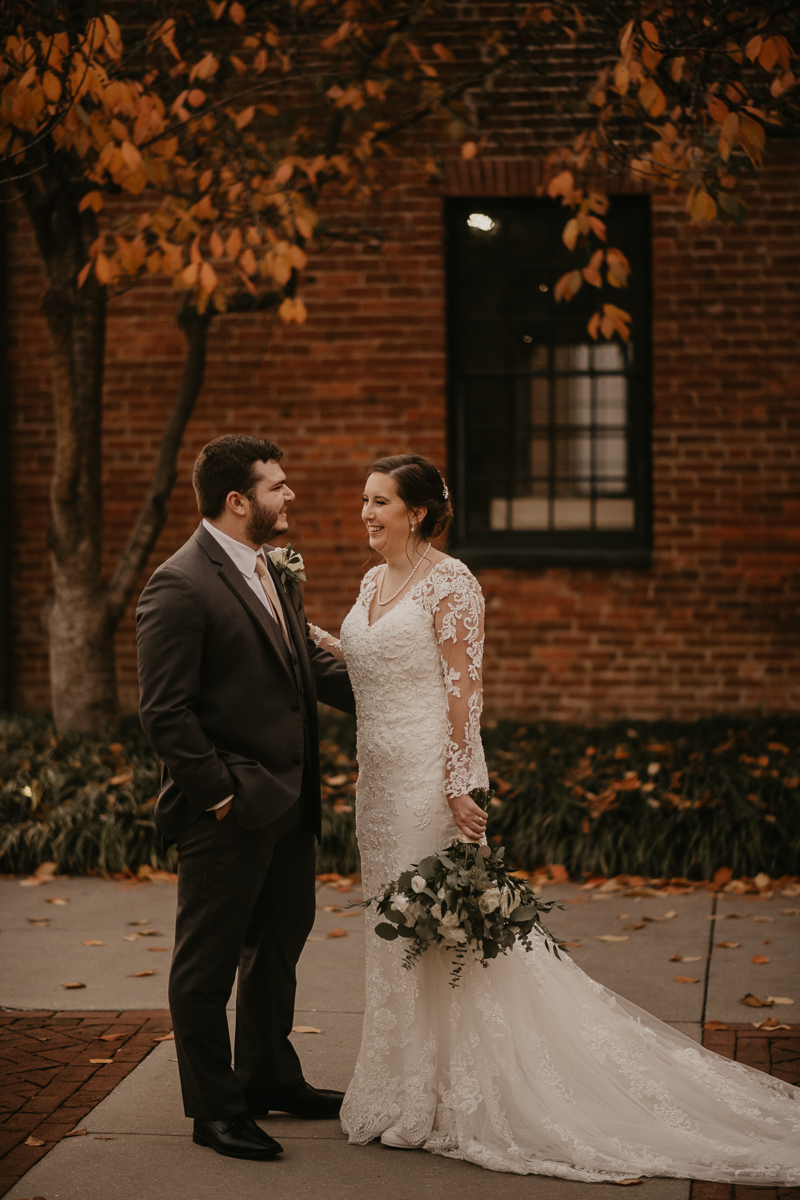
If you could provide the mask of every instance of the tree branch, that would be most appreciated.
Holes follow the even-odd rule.
[[[109,614],[114,621],[121,617],[133,593],[139,576],[162,531],[167,515],[167,504],[177,476],[176,463],[184,432],[194,410],[203,382],[206,362],[208,328],[215,311],[200,314],[193,305],[185,301],[177,319],[187,338],[187,354],[182,382],[164,432],[154,477],[140,510],[134,527],[109,587],[108,598]]]

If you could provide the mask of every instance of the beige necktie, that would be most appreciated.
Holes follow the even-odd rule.
[[[292,651],[292,645],[286,623],[284,611],[276,591],[274,583],[267,566],[261,556],[257,554],[256,561],[256,570],[263,590],[266,596],[273,615],[279,624],[288,648]]]

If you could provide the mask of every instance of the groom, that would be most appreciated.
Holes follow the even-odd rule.
[[[154,816],[162,837],[178,846],[178,912],[169,993],[185,1111],[194,1121],[194,1141],[229,1157],[271,1159],[283,1149],[254,1122],[274,1109],[314,1118],[337,1116],[343,1094],[309,1086],[289,1037],[293,1021],[297,962],[315,918],[315,838],[321,834],[317,699],[353,713],[353,695],[344,665],[309,639],[300,587],[274,569],[264,544],[288,530],[287,507],[294,498],[281,465],[282,452],[272,443],[251,436],[229,435],[207,444],[194,464],[193,483],[203,523],[185,545],[152,575],[137,609],[141,723],[163,763],[162,786]],[[225,1012],[238,969],[234,1067]]]

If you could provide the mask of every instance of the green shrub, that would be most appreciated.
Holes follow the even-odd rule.
[[[717,717],[690,722],[621,721],[601,727],[499,724],[484,731],[487,756],[501,803],[493,809],[487,833],[505,842],[510,857],[528,870],[545,863],[564,865],[572,876],[629,873],[668,878],[710,879],[719,867],[731,867],[735,876],[765,872],[775,877],[800,871],[800,727],[797,718],[774,717],[752,720]]]
[[[796,718],[774,717],[749,721],[722,717],[690,722],[618,722],[600,727],[509,723],[489,724],[483,733],[488,762],[500,803],[492,807],[488,834],[506,843],[509,860],[529,870],[545,863],[563,864],[572,875],[633,873],[656,877],[710,878],[718,867],[730,867],[737,876],[764,871],[773,877],[800,873],[800,726]],[[0,872],[29,873],[43,861],[56,861],[58,873],[137,871],[142,866],[175,870],[175,849],[164,852],[152,818],[159,778],[158,763],[135,718],[125,719],[114,739],[55,734],[51,724],[42,718],[0,718]],[[321,717],[321,757],[323,777],[323,839],[317,855],[318,872],[352,873],[360,870],[354,821],[355,761],[355,722],[325,709]]]

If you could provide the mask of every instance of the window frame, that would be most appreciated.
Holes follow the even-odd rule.
[[[457,266],[453,226],[474,211],[503,214],[556,210],[565,223],[568,214],[557,202],[537,198],[447,197],[444,214],[447,323],[448,427],[449,472],[455,511],[455,524],[450,551],[472,567],[543,567],[563,565],[578,567],[649,567],[652,562],[652,358],[651,219],[649,197],[640,194],[611,197],[615,211],[634,205],[642,209],[642,261],[631,264],[639,276],[639,288],[646,301],[637,312],[637,341],[636,396],[627,416],[627,441],[631,490],[635,503],[635,527],[630,530],[495,530],[474,534],[467,529],[466,430],[466,384],[478,375],[468,372],[460,358],[465,326],[459,327],[459,312],[453,294],[464,284],[465,272]],[[553,276],[552,256],[547,265],[551,312],[556,319],[552,290],[560,270]],[[529,373],[507,367],[504,372],[490,371],[488,375],[502,374],[509,380]],[[546,342],[550,359],[558,339],[551,336]],[[620,307],[626,307],[624,291],[619,298]],[[561,310],[572,302],[560,301]],[[512,333],[505,344],[510,348]]]

